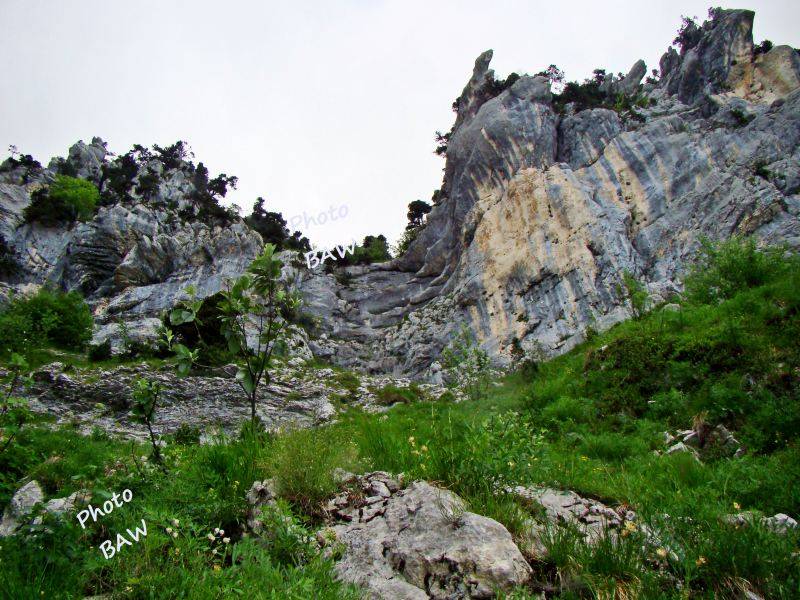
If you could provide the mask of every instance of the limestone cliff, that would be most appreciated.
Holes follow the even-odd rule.
[[[55,158],[47,168],[6,168],[0,176],[0,231],[18,268],[5,285],[48,284],[67,290],[79,290],[92,306],[97,324],[96,343],[109,338],[119,343],[118,322],[126,322],[133,341],[145,341],[154,337],[163,311],[171,308],[187,286],[194,285],[202,298],[220,290],[226,278],[240,275],[262,248],[261,237],[236,216],[225,223],[193,216],[194,165],[182,160],[167,168],[160,161],[149,158],[132,175],[131,188],[125,198],[112,198],[101,205],[93,219],[85,222],[47,226],[25,222],[22,211],[31,203],[31,194],[52,182],[64,163]],[[105,142],[95,137],[89,145],[79,142],[70,148],[67,160],[70,172],[99,184],[101,166],[108,162]],[[157,187],[146,194],[138,185],[142,178],[157,173]]]
[[[660,80],[640,83],[647,69],[639,60],[624,78],[606,77],[601,87],[613,94],[636,95],[638,105],[629,111],[554,105],[548,78],[523,76],[498,93],[490,67],[491,50],[477,58],[474,72],[456,104],[458,111],[449,142],[442,197],[429,216],[427,225],[405,255],[386,265],[357,270],[348,289],[319,274],[301,283],[332,338],[316,343],[316,350],[349,364],[365,363],[375,369],[420,373],[435,359],[455,327],[466,322],[499,363],[508,361],[515,338],[526,351],[540,346],[550,353],[562,352],[581,340],[587,327],[605,328],[629,315],[617,289],[624,270],[644,280],[656,301],[674,293],[703,236],[716,239],[750,233],[767,243],[800,244],[800,168],[800,54],[786,45],[756,53],[752,38],[753,12],[730,9],[686,33],[680,54],[671,47],[661,60]]]
[[[582,340],[587,327],[605,328],[629,315],[617,289],[624,270],[644,281],[656,301],[680,290],[682,276],[704,236],[717,240],[736,234],[753,235],[765,242],[800,246],[800,54],[788,46],[753,48],[751,11],[725,9],[702,25],[684,30],[680,52],[670,47],[660,61],[660,77],[642,83],[647,67],[637,60],[626,77],[605,76],[598,88],[613,102],[590,106],[562,102],[545,76],[524,76],[498,83],[490,69],[491,50],[482,54],[456,104],[457,113],[447,148],[444,180],[439,198],[420,234],[404,255],[384,264],[348,268],[348,278],[290,265],[284,270],[306,297],[306,310],[319,319],[321,334],[309,344],[314,353],[340,364],[378,372],[426,376],[455,329],[466,323],[499,364],[509,361],[512,345],[560,353]],[[185,286],[194,282],[202,296],[217,292],[225,277],[240,273],[257,252],[262,240],[237,217],[224,226],[174,217],[194,191],[191,170],[179,165],[163,171],[155,194],[103,206],[93,220],[66,229],[23,224],[20,215],[34,190],[52,178],[56,164],[27,181],[14,171],[0,175],[0,232],[23,267],[13,284],[50,281],[67,289],[80,289],[91,300],[98,322],[97,340],[114,334],[109,324],[122,318],[135,336],[150,336],[162,310],[171,306]],[[73,146],[68,159],[80,177],[96,179],[107,154],[103,142]]]

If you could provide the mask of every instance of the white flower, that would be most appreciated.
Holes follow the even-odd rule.
[[[214,534],[210,533],[207,536],[207,537],[210,541],[214,541],[215,537]]]
[[[179,521],[178,519],[172,519],[172,521],[171,521],[173,526],[178,527],[180,522]]]
[[[225,534],[224,530],[220,529],[219,528],[218,533],[221,536]]]
[[[168,534],[172,534],[173,532],[172,528],[168,527],[167,526],[166,531]]]
[[[177,538],[178,536],[178,532],[172,532],[172,534],[173,538]]]
[[[228,537],[226,537],[222,540],[224,544],[229,544],[230,542],[230,538]]]

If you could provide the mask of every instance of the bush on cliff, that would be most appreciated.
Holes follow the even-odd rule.
[[[27,352],[35,348],[47,345],[53,345],[61,349],[82,350],[90,339],[93,322],[92,316],[88,306],[77,292],[65,293],[42,288],[36,295],[26,298],[20,297],[14,298],[0,312],[0,354],[5,355],[11,352]]]
[[[57,175],[55,181],[47,188],[41,188],[33,193],[31,203],[24,211],[25,221],[29,223],[37,222],[43,225],[52,227],[67,223],[72,223],[77,220],[86,221],[93,217],[99,198],[99,191],[95,185],[88,181],[64,175]]]

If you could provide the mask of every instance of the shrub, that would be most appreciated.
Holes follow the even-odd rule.
[[[414,385],[405,388],[390,384],[376,390],[377,401],[380,405],[387,406],[400,403],[407,404],[416,401],[420,399],[420,391],[418,387]]]
[[[18,351],[25,352],[39,346],[51,344],[63,349],[82,350],[91,337],[93,321],[89,308],[77,292],[62,293],[43,288],[36,295],[26,298],[13,298],[0,314],[0,352]]]
[[[306,252],[311,250],[309,240],[298,231],[291,233],[287,227],[287,223],[280,212],[273,212],[265,210],[264,206],[265,200],[259,196],[254,205],[251,215],[245,218],[245,222],[262,236],[264,243],[272,243],[276,245],[277,250],[291,249]]]
[[[65,223],[71,223],[77,220],[86,221],[93,217],[99,198],[99,192],[96,186],[88,181],[64,175],[57,175],[55,180],[48,189],[42,188],[33,193],[31,203],[24,211],[25,221],[29,223],[38,222],[46,226],[55,226]]]
[[[583,398],[573,398],[568,396],[564,396],[542,409],[541,416],[545,421],[558,422],[564,422],[585,423],[590,422],[597,416],[597,411],[589,399]]]
[[[13,247],[9,246],[4,237],[0,234],[0,277],[9,278],[14,276],[20,271],[20,266]]]
[[[112,355],[111,341],[107,340],[99,344],[94,344],[90,345],[87,354],[88,359],[93,362],[98,362],[110,359]]]
[[[450,384],[464,392],[473,400],[478,400],[484,397],[488,390],[492,372],[488,355],[476,342],[472,333],[465,325],[461,329],[442,352],[443,365],[447,374]]]
[[[326,430],[296,430],[277,437],[272,444],[267,461],[270,474],[274,477],[280,495],[305,513],[311,515],[318,515],[321,511],[321,503],[335,492],[338,486],[332,471],[337,467],[347,467],[355,461],[355,448],[351,444],[343,443],[341,438]]]
[[[182,423],[174,433],[173,436],[175,443],[185,445],[199,444],[201,435],[200,429],[196,426],[192,426],[187,423]]]
[[[394,254],[399,257],[406,253],[411,244],[418,236],[421,228],[417,227],[405,230],[398,240],[394,248]]]
[[[785,248],[771,248],[759,251],[753,238],[734,237],[728,240],[715,244],[707,240],[702,240],[699,260],[690,271],[685,281],[686,295],[689,300],[698,303],[712,303],[733,297],[737,292],[763,285],[778,278],[789,270],[798,268],[798,261],[796,257],[787,258]]]
[[[632,315],[636,319],[640,318],[646,309],[649,301],[649,297],[645,286],[628,271],[624,271],[622,281],[622,285],[618,287],[618,294],[623,296],[631,308]]]
[[[392,257],[385,236],[381,235],[376,236],[368,235],[364,239],[361,245],[356,245],[353,254],[348,254],[336,262],[341,265],[360,265],[389,261]]]

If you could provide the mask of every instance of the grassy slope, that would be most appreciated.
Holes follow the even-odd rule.
[[[424,402],[396,406],[384,417],[351,411],[337,424],[316,431],[289,432],[266,440],[255,450],[243,443],[202,446],[173,444],[168,447],[169,475],[150,470],[143,479],[134,458],[147,450],[96,436],[89,440],[67,430],[28,429],[3,458],[2,504],[24,476],[36,477],[51,497],[83,487],[119,492],[127,486],[135,493],[133,502],[84,531],[72,523],[49,525],[54,533],[40,532],[35,543],[7,539],[0,543],[0,593],[15,598],[72,597],[114,590],[124,598],[181,597],[345,598],[352,593],[333,581],[329,562],[317,557],[304,538],[317,527],[319,502],[335,489],[331,471],[335,466],[355,470],[381,469],[439,482],[467,498],[472,510],[503,521],[525,549],[524,517],[539,517],[533,509],[492,491],[505,484],[541,484],[568,489],[615,504],[631,504],[673,554],[661,560],[653,547],[642,553],[640,532],[588,549],[568,532],[554,532],[546,541],[551,557],[534,563],[537,580],[560,591],[561,597],[733,597],[748,588],[775,599],[800,597],[798,534],[779,536],[759,526],[734,528],[719,521],[721,516],[743,509],[800,516],[800,473],[798,377],[800,366],[800,272],[796,262],[744,255],[731,267],[717,257],[680,312],[655,310],[638,320],[626,322],[528,374],[508,375],[483,401],[466,403]],[[735,460],[707,452],[700,464],[688,455],[658,456],[652,451],[664,449],[663,430],[689,429],[695,417],[728,426],[749,451]],[[274,536],[265,547],[240,538],[245,492],[252,480],[276,476],[290,519],[273,522]],[[97,548],[99,542],[135,524],[142,517],[149,523],[147,539],[106,562]],[[216,526],[225,529],[232,543],[211,542],[206,537]],[[166,532],[173,518],[180,519],[177,539]],[[725,292],[726,277],[736,284]]]

